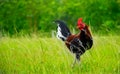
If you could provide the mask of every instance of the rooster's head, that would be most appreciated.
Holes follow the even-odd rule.
[[[77,28],[81,30],[85,27],[85,23],[82,22],[82,18],[79,18],[77,24]]]

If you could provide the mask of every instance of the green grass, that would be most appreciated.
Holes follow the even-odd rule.
[[[71,69],[71,64],[72,64],[74,59],[72,54],[70,53],[66,47],[63,42],[55,38],[44,38],[32,37],[34,38],[26,37],[16,38],[2,37],[0,40],[0,74],[120,74],[120,37],[118,36],[114,36],[106,37],[108,36],[101,37],[95,36],[94,39],[94,44],[92,48],[83,55],[81,57],[81,63],[80,65],[76,64],[73,69],[72,67]]]

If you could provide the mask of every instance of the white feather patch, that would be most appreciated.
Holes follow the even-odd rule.
[[[58,24],[57,33],[57,38],[60,39],[60,37],[65,39],[66,41],[66,37],[63,36],[61,32],[61,29]]]

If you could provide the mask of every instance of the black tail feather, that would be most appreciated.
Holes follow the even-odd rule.
[[[71,33],[65,22],[64,22],[60,20],[56,20],[55,23],[57,23],[58,28],[57,29],[57,37],[64,41],[65,41],[67,37],[71,35]]]

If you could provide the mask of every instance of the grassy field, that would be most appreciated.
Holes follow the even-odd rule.
[[[110,37],[104,36],[100,37],[96,36],[94,38],[94,44],[91,50],[87,51],[84,55],[81,56],[81,63],[80,65],[76,64],[73,69],[71,66],[71,63],[72,65],[74,59],[72,54],[70,53],[66,47],[63,42],[55,38],[46,38],[30,37],[26,37],[14,38],[4,37],[0,38],[0,74],[120,74],[120,37],[118,36],[108,36]]]

